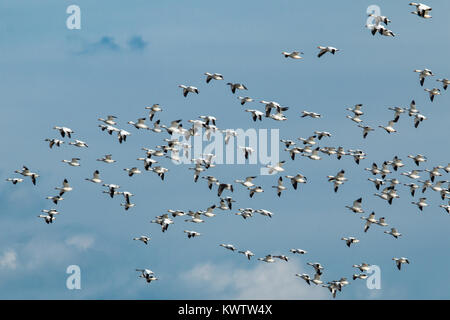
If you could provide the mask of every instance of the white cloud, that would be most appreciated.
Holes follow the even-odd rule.
[[[0,257],[0,268],[13,269],[15,269],[17,265],[17,257],[16,252],[12,250],[8,250],[1,256]]]
[[[193,286],[197,286],[207,290],[205,298],[246,299],[326,299],[330,297],[326,288],[321,287],[309,286],[301,279],[295,276],[296,273],[302,273],[302,268],[298,261],[294,261],[286,262],[282,261],[269,264],[260,262],[255,267],[248,269],[237,269],[230,265],[226,266],[209,263],[197,266],[180,276],[183,280]],[[217,295],[212,298],[210,294]]]
[[[67,245],[71,245],[81,250],[86,250],[90,248],[93,244],[95,240],[93,236],[87,235],[76,235],[69,238],[65,241]]]

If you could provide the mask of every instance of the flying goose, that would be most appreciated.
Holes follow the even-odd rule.
[[[151,158],[151,154],[150,153],[150,157],[142,158],[144,157],[137,158],[138,161],[143,161],[144,163],[144,169],[149,172],[152,165],[152,164],[157,163],[159,162]]]
[[[256,260],[262,261],[268,263],[274,263],[275,261],[272,256],[273,255],[268,254],[270,255],[267,255],[263,258],[259,258]]]
[[[55,126],[54,129],[59,131],[61,135],[63,138],[67,135],[70,139],[71,137],[71,135],[75,132],[71,129],[66,127],[63,127]]]
[[[135,240],[141,241],[147,245],[149,240],[150,240],[150,237],[146,236],[142,236],[138,237],[132,239]]]
[[[227,85],[229,85],[231,90],[233,94],[237,91],[235,90],[248,90],[246,86],[242,84],[238,83],[229,83],[231,82],[227,83]]]
[[[448,173],[450,173],[450,163],[445,167],[442,168]]]
[[[298,183],[307,183],[307,178],[301,174],[298,174],[294,176],[284,176],[287,178],[291,180],[292,185],[295,190],[297,189]]]
[[[389,133],[389,134],[392,133],[397,132],[395,128],[394,127],[394,121],[392,120],[390,121],[389,121],[387,126],[385,126],[379,125],[378,127],[385,129],[385,131]]]
[[[64,145],[64,141],[57,139],[45,139],[46,142],[49,142],[49,146],[51,150],[53,147],[54,146],[60,147],[63,143]]]
[[[302,118],[308,117],[315,118],[321,118],[321,114],[320,114],[313,112],[306,111],[302,111],[301,119]]]
[[[321,160],[322,158],[320,157],[318,153],[320,149],[320,147],[318,147],[312,151],[311,154],[302,154],[302,156],[305,156],[312,160]]]
[[[440,89],[436,88],[432,88],[434,89],[424,89],[424,91],[427,91],[429,93],[430,101],[433,102],[436,95],[440,95],[441,93],[440,94]]]
[[[316,140],[316,137],[318,136],[315,135],[311,136],[307,138],[306,139],[301,137],[297,139],[303,142],[303,144],[315,145],[316,143],[315,138]]]
[[[100,118],[97,120],[105,123],[105,124],[113,126],[117,124],[115,120],[116,118],[117,120],[117,117],[112,115],[108,115],[106,119]]]
[[[339,185],[343,184],[344,182],[348,180],[345,176],[345,170],[341,169],[336,175],[337,176],[327,176],[329,182],[334,182],[334,192],[337,192],[338,190]]]
[[[218,246],[224,247],[224,248],[234,252],[236,249],[232,244],[221,244]]]
[[[263,209],[259,209],[255,211],[255,212],[259,213],[264,216],[268,216],[268,217],[272,218],[273,214],[273,213],[267,210]]]
[[[330,156],[331,155],[337,154],[337,151],[335,147],[324,147],[320,149],[320,151]]]
[[[434,75],[430,69],[426,69],[426,68],[422,70],[417,69],[413,71],[420,74],[419,75],[420,85],[423,86],[424,82],[426,77],[430,76],[434,76]]]
[[[346,206],[348,209],[355,213],[364,213],[364,211],[361,206],[362,200],[362,198],[360,198],[354,201],[352,206]]]
[[[139,278],[143,278],[145,279],[147,283],[151,283],[151,282],[159,279],[155,277],[153,271],[152,271],[148,269],[136,269],[136,271],[141,272],[141,276],[140,274]]]
[[[209,189],[211,190],[214,184],[218,184],[218,179],[213,176],[206,176],[201,178],[207,180],[208,186]]]
[[[223,191],[226,190],[231,190],[229,191],[234,192],[233,187],[233,185],[232,184],[220,183],[218,189],[218,196],[220,197]]]
[[[100,174],[101,173],[97,170],[95,170],[93,174],[93,178],[85,178],[86,181],[89,181],[95,183],[102,183],[102,181],[99,176]]]
[[[52,200],[52,202],[56,205],[59,203],[57,202],[64,200],[64,198],[60,196],[49,196],[45,198],[48,200]]]
[[[426,180],[424,181],[420,180],[418,181],[422,183],[422,193],[426,193],[425,192],[427,189],[428,188],[432,186],[432,182],[430,180]]]
[[[243,147],[239,146],[239,147],[244,153],[245,159],[248,159],[251,154],[255,151],[253,148],[249,147]]]
[[[254,186],[254,183],[251,181],[257,177],[255,176],[248,176],[250,177],[246,177],[245,180],[235,180],[235,182],[240,184],[244,186],[245,187],[249,188]]]
[[[163,111],[159,104],[152,104],[154,105],[145,107],[146,110],[150,110],[149,113],[149,120],[152,121],[154,116],[157,113],[155,112],[159,112]]]
[[[16,185],[18,183],[22,183],[24,180],[20,178],[7,178],[6,181],[11,182],[12,182],[13,185]]]
[[[260,186],[256,186],[253,188],[248,188],[248,190],[250,191],[249,195],[251,199],[255,193],[260,193],[264,192],[263,188]]]
[[[196,237],[201,235],[201,234],[195,231],[184,230],[184,233],[186,233],[189,239],[192,238]]]
[[[416,105],[415,100],[412,100],[410,104],[410,108],[408,110],[407,108],[408,114],[410,117],[415,115],[416,114],[420,112],[417,108]]]
[[[191,219],[186,219],[185,222],[199,223],[203,223],[205,221],[201,219],[201,215],[199,213],[195,213],[193,214]]]
[[[299,55],[304,53],[302,52],[297,51],[289,52],[284,52],[283,50],[282,54],[283,54],[285,58],[300,59],[304,58]]]
[[[428,198],[420,198],[418,202],[410,202],[413,204],[417,205],[420,210],[423,211],[423,208],[429,205],[426,203],[426,199]]]
[[[206,216],[207,217],[212,217],[216,215],[213,212],[213,211],[216,207],[216,205],[211,205],[213,206],[208,207],[206,211],[202,211],[202,214]]]
[[[194,93],[199,94],[199,90],[195,87],[194,86],[178,85],[178,87],[183,89],[183,96],[186,97],[187,97],[188,93]]]
[[[285,163],[285,161],[280,161],[282,162],[278,162],[276,165],[270,166],[272,165],[266,165],[266,168],[270,169],[268,173],[270,174],[282,172],[286,169],[283,168],[283,166]]]
[[[127,203],[121,203],[120,206],[123,206],[125,210],[126,211],[127,211],[131,208],[134,208],[136,205],[135,204],[130,202],[125,202]]]
[[[277,258],[284,261],[288,262],[289,258],[287,256],[283,255],[277,255],[272,257]]]
[[[321,275],[324,268],[321,264],[317,262],[311,263],[312,262],[307,262],[307,265],[312,266],[314,269],[316,273],[316,274]]]
[[[446,90],[447,90],[448,85],[450,85],[450,80],[445,78],[443,79],[438,79],[435,81],[442,82],[443,86],[443,89]]]
[[[359,123],[363,122],[363,120],[359,118],[361,117],[357,115],[352,116],[348,115],[345,117],[347,118],[358,124],[361,124]]]
[[[388,17],[384,16],[382,16],[374,14],[368,14],[369,17],[373,17],[375,21],[375,24],[378,25],[382,23],[385,23],[383,24],[388,25],[391,21]]]
[[[412,2],[408,5],[414,6],[416,7],[416,11],[410,12],[423,18],[427,19],[433,17],[428,13],[433,9],[425,4]]]
[[[385,183],[385,181],[381,179],[375,178],[377,179],[369,178],[368,179],[368,180],[374,183],[377,190],[379,190],[381,185],[384,185]]]
[[[64,193],[72,191],[73,189],[69,184],[67,179],[64,179],[62,187],[57,187],[54,189],[60,191],[59,196],[62,196]]]
[[[431,189],[434,191],[438,192],[442,192],[442,191],[447,189],[448,188],[443,188],[442,185],[444,183],[448,183],[448,181],[442,180],[443,181],[439,181],[433,186],[431,186]]]
[[[381,174],[381,170],[378,167],[376,163],[373,163],[371,168],[365,168],[365,170],[370,172],[374,175],[376,175]]]
[[[302,255],[307,253],[307,251],[300,249],[290,249],[290,252],[294,254],[300,254]]]
[[[415,192],[419,187],[418,185],[414,183],[409,183],[411,184],[402,184],[405,186],[409,187],[410,189],[411,196],[413,197],[415,196]]]
[[[418,154],[416,156],[410,155],[408,155],[408,158],[413,159],[416,165],[417,165],[418,167],[421,162],[426,162],[427,160],[427,159],[424,155]]]
[[[31,178],[33,185],[36,185],[37,178],[40,176],[36,173],[31,172],[28,168],[29,167],[24,166],[23,165],[22,170],[15,170],[15,173],[21,174],[23,176],[27,177],[31,177]]]
[[[101,125],[103,124],[97,126],[100,127],[102,131],[106,131],[109,135],[112,135],[113,132],[118,132],[121,130],[113,126],[109,125]]]
[[[359,240],[354,237],[344,237],[340,239],[344,241],[345,241],[347,246],[350,248],[351,244],[356,243],[357,243],[361,240]]]
[[[150,130],[151,128],[145,124],[145,122],[146,118],[139,118],[136,123],[132,121],[128,121],[128,124],[132,125],[137,129],[143,129]]]
[[[359,127],[363,129],[363,138],[365,139],[370,131],[374,131],[374,129],[373,128],[369,126],[365,126],[360,124],[358,124],[358,128]]]
[[[164,180],[165,174],[166,173],[170,170],[161,166],[156,166],[158,167],[150,168],[149,167],[149,171],[152,171],[158,175],[161,179],[162,180]]]
[[[398,258],[395,257],[391,259],[394,260],[399,271],[400,269],[401,271],[401,265],[406,263],[409,264],[410,264],[409,260],[408,259],[404,257]]]
[[[391,228],[391,230],[389,231],[384,231],[384,233],[391,235],[395,238],[398,239],[398,237],[402,236],[402,234],[398,232],[396,228]]]
[[[334,55],[339,49],[333,47],[327,46],[320,46],[316,47],[321,50],[320,51],[318,55],[319,58],[323,55],[328,52],[332,53]]]
[[[387,109],[391,110],[395,112],[394,116],[394,120],[392,121],[397,122],[398,122],[399,119],[401,114],[405,112],[405,111],[406,110],[401,107],[390,107]]]
[[[241,96],[237,97],[240,101],[240,104],[243,105],[246,103],[251,102],[255,101],[254,100],[253,98],[247,97],[239,97]]]
[[[393,167],[394,171],[397,171],[397,169],[402,167],[405,165],[401,162],[403,161],[397,156],[394,156],[393,160],[388,163]]]
[[[168,214],[164,214],[160,216],[155,217],[157,218],[153,220],[152,219],[151,223],[155,223],[161,225],[162,231],[163,233],[168,230],[169,225],[174,224],[174,222],[173,220],[169,218]]]
[[[364,113],[361,109],[363,105],[364,104],[357,104],[352,108],[349,107],[345,109],[354,113],[354,115],[359,116],[363,115]]]
[[[361,219],[366,220],[366,222],[364,228],[364,232],[367,232],[371,225],[371,224],[375,223],[375,225],[378,221],[375,217],[375,212],[372,212],[369,217],[361,217]]]
[[[283,180],[281,176],[280,176],[278,180],[278,185],[276,186],[272,186],[272,188],[276,188],[277,189],[277,193],[278,197],[280,197],[283,190],[286,190],[286,188],[287,187],[283,186]]]
[[[223,75],[222,75],[218,73],[212,73],[214,74],[207,72],[203,74],[207,76],[206,79],[206,83],[208,83],[212,80],[222,80],[224,79]]]
[[[445,204],[440,205],[439,207],[443,208],[449,215],[450,213],[450,200],[449,203],[445,205]]]
[[[110,164],[115,162],[117,161],[112,159],[112,155],[110,154],[108,154],[101,158],[97,159],[97,161],[106,162],[104,163]]]
[[[113,196],[120,193],[116,191],[118,190],[117,189],[121,188],[120,187],[119,185],[111,184],[104,184],[102,185],[110,189],[108,190],[110,191],[104,191],[104,192],[109,194],[111,198],[115,197]]]
[[[136,174],[140,174],[142,172],[136,167],[134,167],[130,169],[128,168],[122,169],[127,172],[129,177],[131,177]]]
[[[182,216],[186,215],[186,213],[184,211],[180,210],[173,210],[169,209],[168,212],[172,214],[173,217]]]
[[[70,160],[62,160],[63,163],[66,163],[70,165],[71,166],[75,167],[79,167],[80,165],[79,161],[82,159],[79,158],[73,158]]]
[[[56,220],[56,217],[50,215],[46,215],[40,214],[42,215],[38,215],[37,217],[42,218],[44,218],[44,220],[47,224],[52,223],[53,223],[54,220]]]
[[[132,134],[122,129],[120,131],[119,129],[118,135],[118,139],[120,144],[122,144],[122,142],[126,142],[127,136],[131,135]]]
[[[248,258],[246,259],[251,260],[251,257],[254,256],[254,253],[249,250],[245,250],[247,251],[239,251],[237,252],[243,254]]]
[[[252,118],[255,123],[257,119],[261,121],[262,121],[262,116],[265,114],[262,112],[257,110],[251,109],[246,109],[245,112],[250,112],[252,114]]]
[[[315,135],[317,136],[318,140],[320,140],[324,137],[331,137],[331,133],[324,131],[314,131]]]
[[[368,278],[369,277],[365,274],[361,273],[362,274],[353,274],[352,278],[354,279],[352,280],[361,279],[363,280]]]
[[[359,265],[353,265],[353,268],[357,268],[358,269],[362,272],[370,270],[370,265],[366,263],[363,263]]]
[[[433,170],[426,169],[423,171],[429,172],[430,178],[432,183],[433,181],[434,183],[435,177],[439,176],[443,176],[442,175],[439,171],[440,169],[444,169],[444,167],[442,166],[437,166],[432,169]]]
[[[312,280],[308,274],[297,274],[299,273],[295,274],[296,276],[301,278],[301,279],[305,280],[305,282],[309,285],[310,285],[310,281]]]

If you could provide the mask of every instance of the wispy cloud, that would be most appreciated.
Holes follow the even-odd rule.
[[[104,36],[99,40],[91,43],[85,44],[83,49],[78,53],[83,54],[91,54],[101,52],[116,52],[120,51],[121,48],[114,38],[109,36]]]
[[[15,251],[13,250],[8,250],[4,252],[2,256],[0,256],[0,268],[11,269],[16,269],[17,263],[17,255]]]
[[[86,250],[93,246],[95,240],[93,236],[87,235],[76,235],[69,238],[65,241],[67,245],[75,246],[77,248],[81,250]]]
[[[131,50],[136,51],[141,51],[145,50],[148,45],[148,42],[145,41],[142,37],[143,36],[132,36],[128,41],[128,45]]]
[[[217,298],[226,297],[229,299],[325,299],[329,298],[327,290],[321,287],[308,286],[302,279],[296,279],[295,274],[301,272],[302,268],[300,264],[296,261],[292,261],[288,263],[275,263],[271,264],[261,263],[254,267],[249,269],[237,269],[231,265],[226,266],[209,263],[199,265],[181,275],[181,278],[190,285],[200,287],[206,290],[204,298]]]

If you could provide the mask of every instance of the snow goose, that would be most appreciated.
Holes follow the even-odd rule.
[[[56,220],[56,217],[49,215],[45,215],[41,214],[36,217],[43,218],[46,223],[48,224],[53,223],[54,220]]]
[[[112,155],[110,154],[108,154],[101,158],[97,159],[97,161],[106,162],[104,163],[110,164],[115,162],[117,161],[112,159]]]
[[[366,263],[363,263],[359,265],[353,265],[353,268],[357,268],[358,269],[362,272],[364,272],[370,270],[370,265]]]
[[[352,116],[348,115],[345,117],[347,118],[358,124],[361,124],[359,123],[363,122],[363,120],[359,118],[361,117],[357,115]]]
[[[310,281],[316,285],[324,284],[323,283],[322,279],[321,281],[320,278],[322,273],[317,273],[313,276],[315,277]]]
[[[152,121],[154,116],[157,112],[159,112],[163,111],[160,105],[158,104],[152,104],[154,105],[145,107],[146,110],[150,110],[149,113],[149,120]]]
[[[328,288],[331,293],[333,298],[336,298],[337,291],[339,287],[337,283],[334,280],[333,282],[329,282],[326,284],[322,284],[322,287]]]
[[[360,218],[366,221],[364,228],[364,232],[367,232],[371,225],[371,224],[375,223],[375,225],[378,221],[375,217],[375,212],[372,212],[369,217],[362,217]]]
[[[136,174],[140,174],[142,172],[136,167],[134,167],[130,169],[128,168],[122,169],[127,172],[129,177],[131,177]]]
[[[365,126],[360,124],[358,124],[358,128],[359,127],[363,129],[363,138],[365,139],[367,136],[369,132],[374,131],[374,129],[373,128],[369,126]]]
[[[354,279],[352,280],[361,279],[363,280],[368,278],[369,277],[365,274],[361,273],[362,274],[353,274],[352,278]]]
[[[248,112],[252,114],[252,120],[256,122],[258,120],[262,121],[262,116],[265,114],[262,112],[257,110],[251,109],[246,109],[245,112]]]
[[[445,78],[443,79],[438,79],[435,81],[442,82],[443,88],[445,90],[447,90],[448,85],[450,85],[450,80]]]
[[[259,258],[256,260],[262,261],[268,263],[274,263],[275,261],[272,256],[273,255],[267,255],[263,258]]]
[[[216,194],[220,197],[223,191],[226,190],[231,190],[229,191],[234,192],[233,187],[233,185],[232,184],[220,183],[218,189],[218,193]]]
[[[118,192],[123,195],[125,200],[127,204],[131,204],[130,200],[132,196],[133,197],[135,195],[127,191],[123,191],[125,192]],[[131,206],[134,207],[134,206],[135,205]]]
[[[280,176],[278,180],[278,185],[276,186],[272,186],[272,188],[276,188],[277,189],[277,193],[278,197],[280,197],[283,190],[286,190],[286,188],[283,184],[283,180],[281,176]]]
[[[449,215],[450,213],[450,200],[449,203],[445,205],[446,204],[439,205],[439,207],[443,208]]]
[[[136,269],[136,271],[141,272],[141,276],[140,274],[139,278],[143,278],[145,279],[147,283],[152,283],[150,282],[155,281],[159,279],[155,277],[153,272],[151,270],[147,269]]]
[[[185,216],[187,214],[184,211],[180,210],[175,210],[169,209],[168,212],[171,213],[173,217],[181,216]]]
[[[250,208],[245,208],[247,209],[239,209],[239,212],[235,213],[235,215],[243,216],[244,220],[250,217],[253,217],[254,210]]]
[[[359,116],[363,115],[364,113],[361,109],[363,105],[364,104],[357,104],[352,108],[349,107],[345,109],[354,113],[354,115]]]
[[[395,228],[391,228],[391,230],[389,231],[384,231],[384,233],[391,235],[395,238],[398,239],[398,237],[402,236],[402,234],[398,232],[399,231]]]
[[[409,183],[411,184],[402,184],[405,186],[409,187],[410,189],[411,196],[413,197],[415,196],[415,192],[419,187],[418,185],[414,183]]]
[[[426,77],[430,76],[434,76],[434,75],[430,69],[426,69],[426,68],[422,70],[417,69],[413,71],[420,74],[419,75],[420,85],[423,86],[424,82]]]
[[[380,226],[385,227],[389,225],[385,222],[385,217],[381,217],[377,222],[376,224]]]
[[[391,206],[394,198],[399,198],[399,195],[398,195],[396,190],[395,190],[394,186],[389,186],[384,189],[381,194],[375,193],[374,195],[379,197],[384,200],[386,200]]]
[[[317,262],[311,263],[312,262],[307,262],[307,265],[312,266],[314,269],[316,273],[316,274],[321,275],[324,268],[321,264]]]
[[[408,114],[409,116],[413,116],[418,113],[421,112],[417,109],[416,105],[415,100],[412,100],[410,104],[410,106],[408,110],[407,108]]]
[[[146,157],[146,158],[141,157],[136,159],[139,161],[143,161],[144,163],[144,169],[149,172],[152,165],[152,164],[157,163],[159,162],[155,160],[150,157]]]
[[[201,233],[194,231],[184,230],[184,233],[186,233],[189,239],[192,238],[197,237],[201,235]]]
[[[246,86],[242,84],[238,83],[233,83],[230,82],[226,84],[229,85],[231,90],[233,94],[237,91],[235,90],[248,90]]]
[[[395,128],[394,127],[394,121],[392,120],[390,121],[389,121],[387,126],[385,126],[379,125],[378,127],[382,128],[387,132],[390,134],[391,133],[397,132]]]
[[[140,241],[141,241],[147,245],[148,245],[148,241],[150,240],[150,237],[146,236],[142,236],[138,237],[133,238],[133,240]]]
[[[307,253],[307,251],[306,250],[298,249],[290,249],[290,252],[294,254],[300,254],[302,255]]]
[[[361,206],[362,200],[362,198],[360,198],[354,201],[352,206],[344,206],[353,212],[356,213],[364,213],[364,211]]]
[[[202,212],[203,215],[207,217],[213,217],[216,215],[213,212],[213,211],[216,207],[216,205],[211,205],[213,206],[208,207],[206,211]]]
[[[302,118],[308,117],[315,118],[321,118],[321,114],[320,114],[313,112],[306,111],[302,111],[301,119]]]
[[[270,114],[269,117],[274,120],[279,121],[283,121],[287,120],[287,117],[282,114],[281,112],[278,112],[274,114]]]
[[[255,193],[260,193],[264,192],[263,188],[260,186],[256,186],[253,188],[248,188],[248,190],[250,191],[249,195],[251,199],[253,197]]]
[[[54,146],[60,147],[63,143],[64,145],[64,141],[57,139],[45,139],[46,142],[49,142],[49,146],[51,150],[53,147]]]
[[[410,12],[423,18],[428,19],[432,17],[429,13],[432,9],[432,8],[424,4],[412,2],[408,4],[416,7],[416,11]]]
[[[301,154],[303,151],[303,149],[298,147],[294,147],[291,149],[289,149],[287,148],[283,150],[288,151],[292,160],[295,160],[295,155],[297,154]]]
[[[374,14],[370,14],[367,16],[372,17],[373,17],[375,21],[375,25],[380,25],[378,24],[385,23],[383,24],[387,25],[392,22],[391,21],[388,17],[384,16],[382,16]]]
[[[285,176],[288,180],[289,178],[291,182],[294,189],[297,190],[298,183],[307,183],[307,178],[301,174],[300,173],[294,176]]]
[[[191,219],[186,219],[185,222],[200,223],[204,223],[204,220],[201,219],[201,215],[199,213],[195,213],[193,214]]]
[[[401,271],[401,265],[406,263],[409,264],[410,264],[410,263],[408,259],[404,257],[398,258],[395,257],[391,259],[394,261],[395,261],[396,265],[399,271],[400,269]]]
[[[432,88],[434,89],[423,89],[429,93],[430,101],[433,102],[436,95],[440,95],[441,93],[440,94],[440,89],[436,88]]]
[[[280,161],[282,162],[278,162],[276,165],[270,166],[272,165],[266,165],[266,168],[270,169],[268,173],[270,174],[282,172],[286,169],[283,168],[283,166],[285,163],[285,161]]]
[[[405,112],[405,111],[406,110],[401,107],[390,107],[387,109],[391,110],[395,112],[394,116],[394,120],[392,121],[397,122],[398,122],[399,119],[401,114]]]
[[[319,155],[318,153],[320,149],[318,146],[317,148],[313,150],[311,154],[302,154],[302,156],[305,156],[312,160],[320,160],[322,159]]]
[[[160,120],[158,120],[153,124],[153,128],[149,129],[152,131],[156,133],[161,133],[162,131],[162,127],[160,125]]]
[[[304,280],[305,280],[305,282],[309,285],[310,285],[311,279],[309,275],[307,274],[300,274],[296,273],[298,274],[294,274],[298,277]]]
[[[422,121],[427,119],[427,117],[421,114],[417,113],[416,115],[415,113],[414,123],[414,127],[417,128],[418,128],[419,125]]]
[[[251,260],[251,257],[254,256],[254,253],[249,250],[245,250],[247,251],[238,251],[238,253],[240,253],[246,256],[248,260]]]
[[[150,126],[149,128],[145,123],[146,118],[139,118],[136,123],[132,121],[129,121],[128,124],[132,125],[137,129],[143,129],[150,130]]]
[[[430,178],[432,183],[433,181],[434,183],[435,177],[439,176],[443,176],[442,175],[439,171],[440,169],[444,169],[444,167],[442,166],[437,166],[432,169],[433,170],[426,169],[423,171],[429,172]]]
[[[402,162],[402,161],[398,156],[394,156],[393,160],[391,161],[390,162],[391,166],[393,167],[394,171],[397,171],[397,169],[402,167],[405,165]]]
[[[354,237],[344,237],[340,239],[344,241],[345,241],[347,246],[350,248],[351,244],[356,243],[357,243],[361,240],[359,240]]]
[[[373,175],[377,175],[381,173],[381,171],[378,167],[376,163],[373,163],[371,168],[365,168],[364,170],[371,172]]]
[[[156,217],[156,219],[151,221],[151,223],[156,223],[161,225],[162,231],[163,233],[168,230],[169,225],[174,224],[174,222],[173,220],[169,218],[168,214],[164,214],[161,216]]]
[[[109,135],[112,135],[113,132],[118,132],[121,130],[113,126],[109,125],[98,125],[98,127],[100,127],[102,131],[106,131]]]
[[[126,142],[127,137],[131,135],[131,133],[130,133],[125,130],[121,129],[120,131],[119,129],[118,135],[118,139],[120,144],[122,144],[122,142]]]
[[[417,174],[423,170],[413,170],[409,172],[403,172],[400,174],[408,177],[412,179],[419,179],[421,175]]]
[[[108,191],[104,191],[104,192],[109,194],[111,198],[115,197],[113,196],[120,193],[116,191],[121,187],[119,185],[111,184],[104,184],[102,185],[106,187],[110,190]]]
[[[445,167],[442,168],[448,173],[450,173],[450,163]]]
[[[250,177],[246,177],[245,180],[235,180],[235,182],[240,184],[244,186],[245,187],[249,188],[254,186],[254,183],[251,181],[257,177],[255,176],[248,176]]]
[[[149,167],[149,171],[152,171],[158,175],[161,179],[162,180],[164,180],[165,174],[166,173],[170,170],[161,166],[156,166],[158,167],[150,168]]]
[[[231,209],[225,199],[221,198],[220,203],[218,208],[222,210],[231,210]]]
[[[320,140],[324,137],[331,137],[331,133],[324,131],[314,131],[315,135],[317,135],[318,140]]]
[[[364,159],[365,159],[367,154],[361,150],[349,150],[350,155],[353,156],[355,163],[359,165],[360,161]]]
[[[93,174],[93,177],[91,178],[85,178],[86,181],[89,181],[95,183],[102,183],[102,179],[101,181],[99,174],[100,176],[100,172],[97,170],[95,170]]]
[[[208,186],[209,189],[211,190],[214,184],[218,184],[218,179],[213,176],[206,176],[201,178],[207,180]]]
[[[376,32],[384,36],[388,36],[395,37],[395,35],[393,31],[388,29],[385,27],[381,25],[376,25],[378,26],[371,26],[370,28],[373,36],[374,34],[375,36]]]
[[[443,180],[441,181],[436,182],[436,184],[432,186],[431,187],[432,190],[438,192],[442,192],[442,191],[447,189],[448,188],[443,188],[442,185],[444,183],[448,183],[448,181]]]
[[[20,178],[7,178],[6,181],[11,182],[12,182],[13,185],[15,185],[19,183],[22,183],[24,180]]]
[[[259,209],[255,211],[255,212],[259,213],[264,216],[266,216],[272,218],[273,214],[273,213],[267,210],[263,209]]]
[[[239,96],[238,99],[240,100],[240,104],[243,105],[246,103],[251,102],[255,101],[254,100],[253,98],[247,97],[243,97]]]
[[[368,180],[374,183],[377,190],[379,190],[381,185],[384,185],[385,183],[385,181],[381,179],[375,178],[377,179],[369,178],[368,179]]]
[[[58,130],[63,138],[67,135],[70,139],[71,137],[71,135],[75,132],[71,129],[66,127],[62,127],[56,126],[52,129]]]
[[[345,176],[345,170],[341,170],[335,175],[337,176],[327,176],[329,182],[334,182],[334,191],[337,192],[338,190],[339,185],[343,184],[344,182],[348,180]]]
[[[288,52],[284,52],[283,50],[282,54],[283,54],[285,58],[300,59],[304,58],[299,55],[304,53],[298,51]]]
[[[199,94],[199,90],[195,87],[194,86],[178,85],[178,87],[183,89],[183,96],[186,97],[187,97],[188,93],[194,93]]]
[[[62,160],[63,163],[66,163],[71,166],[75,167],[79,167],[80,165],[79,161],[82,159],[78,158],[73,158],[70,160]]]
[[[275,255],[272,257],[288,262],[289,260],[289,258],[287,256],[283,255]]]
[[[318,56],[319,58],[323,55],[328,52],[332,53],[334,55],[339,49],[329,46],[319,46],[316,48],[320,49]]]
[[[31,177],[31,178],[33,185],[36,185],[37,178],[40,176],[36,173],[31,172],[28,168],[29,167],[24,166],[23,165],[22,170],[15,170],[15,173],[21,174],[23,176],[27,177]]]
[[[62,187],[57,187],[54,189],[60,191],[59,196],[62,196],[64,193],[72,191],[73,189],[69,184],[67,179],[64,179]]]
[[[249,147],[245,147],[239,146],[239,150],[240,148],[244,153],[245,159],[248,159],[251,154],[255,151],[253,148]]]
[[[105,124],[113,126],[117,124],[115,120],[116,118],[117,120],[117,117],[112,115],[108,115],[106,119],[100,118],[97,120],[105,123]]]
[[[222,74],[216,73],[211,73],[207,72],[203,74],[207,76],[206,79],[206,83],[208,83],[212,80],[223,80],[224,78]]]
[[[303,142],[303,144],[315,145],[316,143],[315,138],[316,140],[316,137],[318,136],[315,135],[311,136],[307,138],[306,139],[301,137],[297,139]]]
[[[423,192],[424,194],[427,189],[428,188],[432,186],[432,184],[430,180],[426,180],[424,181],[420,180],[418,181],[422,183],[422,194]]]
[[[408,158],[413,159],[416,165],[419,166],[420,163],[428,161],[427,160],[427,159],[424,155],[418,154],[416,156],[410,155],[408,155]]]
[[[419,210],[423,211],[423,208],[429,205],[426,203],[426,199],[428,198],[420,198],[418,202],[410,202],[413,204],[418,206]]]
[[[222,244],[218,245],[226,249],[234,252],[235,250],[236,252],[236,248],[231,244]]]

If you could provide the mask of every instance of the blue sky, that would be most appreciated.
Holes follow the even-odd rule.
[[[447,235],[450,230],[450,218],[439,205],[443,203],[436,192],[426,191],[430,206],[419,214],[406,187],[399,187],[400,198],[391,206],[372,195],[376,191],[363,168],[399,156],[407,165],[405,171],[415,167],[406,155],[421,153],[428,157],[427,168],[448,163],[450,156],[447,137],[450,99],[446,91],[431,104],[413,69],[430,68],[437,76],[426,79],[424,88],[439,87],[434,78],[450,77],[448,64],[450,20],[446,18],[450,3],[430,0],[432,19],[425,20],[411,14],[407,1],[309,2],[305,10],[305,1],[230,1],[224,2],[134,1],[132,5],[117,1],[3,1],[0,5],[1,126],[3,134],[0,182],[24,165],[41,174],[36,188],[27,180],[16,186],[0,183],[1,224],[0,241],[0,298],[51,299],[224,299],[247,298],[287,299],[330,298],[325,288],[309,288],[293,274],[313,271],[305,263],[318,260],[326,267],[323,279],[329,281],[353,274],[352,265],[364,262],[381,266],[382,290],[368,290],[363,281],[354,281],[337,297],[347,299],[449,299],[450,276],[434,263],[449,264]],[[129,179],[122,169],[141,164],[134,160],[142,155],[140,147],[154,147],[169,135],[137,131],[126,123],[146,115],[145,106],[160,103],[164,111],[156,117],[163,123],[182,118],[184,123],[201,115],[215,115],[218,128],[279,128],[281,138],[307,137],[315,130],[328,130],[333,136],[320,142],[321,146],[343,146],[347,149],[362,149],[369,155],[358,167],[350,157],[338,161],[325,155],[320,162],[302,158],[291,162],[280,143],[281,158],[287,160],[286,174],[302,172],[310,181],[295,191],[290,188],[279,199],[271,188],[276,182],[276,176],[261,176],[256,179],[267,191],[250,200],[244,187],[235,185],[235,208],[264,208],[275,213],[272,220],[258,215],[248,221],[224,211],[202,225],[186,225],[182,216],[163,234],[158,226],[148,222],[169,209],[200,210],[219,203],[215,192],[210,192],[203,180],[195,184],[186,165],[175,166],[166,159],[161,164],[171,169],[163,182],[150,171]],[[360,130],[347,118],[345,108],[358,103],[364,104],[364,119],[374,128],[393,118],[389,106],[407,106],[413,98],[427,119],[415,130],[412,119],[403,115],[397,125],[398,135],[375,130],[364,141]],[[285,113],[289,120],[282,123],[267,119],[255,124],[226,85],[227,81],[244,83],[249,89],[244,95],[278,102],[291,108]],[[404,235],[397,241],[375,226],[364,235],[362,219],[344,208],[362,195],[366,212],[374,211]],[[134,193],[135,208],[126,213],[117,200],[101,194],[102,188],[84,181],[97,168],[104,179]],[[260,257],[270,253],[288,253],[290,248],[308,249],[308,255],[269,265],[219,248],[219,243],[231,243]],[[55,207],[45,199],[66,177],[75,188],[58,207],[62,213],[51,226],[36,218],[40,210]],[[393,22],[388,26],[397,34],[395,38],[372,36],[366,28],[366,8],[375,3]],[[54,125],[64,125],[77,131],[75,137],[89,143],[88,150],[65,145],[51,151],[43,139],[58,137]],[[207,172],[227,182],[259,173],[260,165],[223,165]],[[110,114],[118,116],[119,126],[133,133],[124,145],[99,130],[97,118]],[[81,266],[82,290],[66,290],[66,267],[73,264]],[[66,8],[73,3],[81,6],[81,30],[66,29]],[[345,168],[349,181],[335,194],[325,178]],[[137,278],[134,268],[150,267],[161,280],[149,285]],[[331,45],[342,50],[336,54],[317,58],[317,45]],[[183,97],[177,84],[197,85],[201,94]],[[399,273],[391,259],[395,256],[409,257],[412,263]],[[282,58],[281,51],[303,50],[305,59],[298,61]],[[205,84],[203,72],[223,73],[225,80]],[[349,250],[339,238],[351,235],[362,241]],[[110,152],[118,162],[110,166],[94,160]],[[300,119],[301,110],[320,112],[323,119]],[[81,158],[81,168],[68,167],[60,161],[77,156]],[[152,239],[147,247],[131,238],[149,233]],[[201,231],[202,237],[186,240],[184,229]],[[262,109],[262,104],[252,103],[251,108]]]

